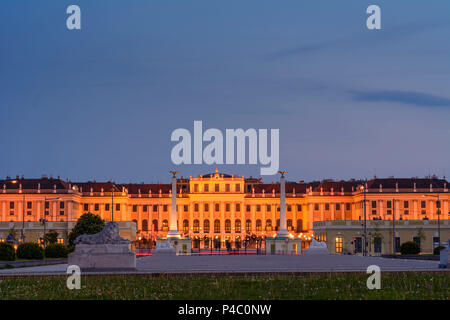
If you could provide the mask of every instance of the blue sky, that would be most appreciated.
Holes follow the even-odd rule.
[[[450,1],[363,1],[359,0],[333,1],[236,1],[198,0],[190,1],[106,0],[42,1],[5,0],[0,6],[0,175],[38,177],[43,173],[75,180],[106,180],[144,182],[169,181],[169,170],[178,169],[185,176],[214,171],[215,166],[195,165],[175,167],[171,162],[171,132],[178,127],[193,130],[193,120],[202,120],[204,128],[280,128],[280,167],[288,171],[289,180],[339,179],[394,176],[401,177],[450,174],[450,41]],[[382,30],[372,32],[365,27],[366,9],[371,4],[378,4],[382,11]],[[82,31],[66,30],[66,7],[71,4],[80,5],[82,12]],[[223,166],[219,170],[229,173],[259,176],[259,166],[239,165]],[[270,176],[263,179],[268,182],[278,179]]]

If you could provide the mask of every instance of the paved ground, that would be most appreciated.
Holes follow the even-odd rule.
[[[318,272],[341,271],[365,271],[369,265],[378,265],[382,271],[423,271],[430,270],[437,271],[444,271],[438,268],[439,261],[432,261],[397,259],[391,259],[376,257],[346,256],[336,255],[308,255],[296,256],[274,255],[261,256],[255,255],[228,255],[216,256],[149,256],[137,259],[137,273],[186,273],[253,272]],[[24,274],[65,274],[67,263],[58,265],[44,266],[0,270],[0,275]]]

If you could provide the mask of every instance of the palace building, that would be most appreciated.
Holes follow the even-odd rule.
[[[379,223],[388,231],[394,215],[400,227],[396,232],[400,232],[406,223],[411,220],[410,226],[414,226],[413,221],[428,226],[423,229],[431,232],[427,240],[426,251],[431,251],[438,234],[444,241],[450,236],[449,219],[449,196],[447,180],[435,178],[389,178],[381,179],[376,177],[367,181],[326,181],[309,183],[301,182],[286,182],[286,199],[287,227],[292,235],[301,237],[306,245],[313,234],[333,248],[332,252],[343,253],[353,250],[356,254],[356,235],[361,235],[364,217],[370,221],[369,227]],[[39,179],[9,178],[0,181],[0,241],[4,241],[13,226],[19,233],[24,227],[26,241],[36,241],[44,234],[38,222],[42,219],[48,221],[47,230],[59,229],[62,243],[67,237],[67,233],[82,214],[90,212],[98,215],[105,220],[119,221],[122,234],[130,239],[152,239],[165,236],[169,229],[169,218],[171,202],[171,184],[116,184],[112,182],[73,182],[45,176]],[[263,183],[262,179],[220,173],[216,172],[177,180],[177,208],[179,233],[192,239],[194,248],[213,246],[212,242],[224,247],[228,241],[239,247],[244,239],[250,237],[261,239],[273,236],[279,226],[280,204],[280,183]],[[386,232],[384,248],[380,252],[389,252],[389,236]],[[412,235],[399,241],[414,240]],[[434,221],[439,221],[438,231]]]

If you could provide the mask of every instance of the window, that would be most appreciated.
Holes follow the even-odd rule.
[[[84,204],[83,207],[84,211],[89,211],[89,205],[88,204]]]
[[[404,206],[405,210],[407,208],[409,208],[409,202],[408,201],[404,201]]]
[[[316,203],[314,205],[314,210],[317,210],[315,211],[319,210],[319,205],[320,204]]]
[[[225,186],[225,190],[226,192],[230,192],[230,184],[226,184]]]
[[[197,233],[199,232],[199,228],[200,224],[198,219],[195,219],[193,222],[193,230],[196,234]]]
[[[225,231],[226,233],[230,233],[231,231],[231,220],[227,219],[226,221],[225,219]]]
[[[377,202],[376,201],[372,201],[372,208],[376,208],[377,206]]]
[[[158,231],[158,220],[154,219],[152,222],[154,231]]]
[[[287,228],[289,231],[293,230],[292,223],[292,219],[287,219]]]
[[[132,211],[135,212],[137,212],[137,205],[133,205],[132,207]],[[96,209],[94,210],[98,211],[98,205],[97,204],[95,205]]]
[[[148,221],[149,220],[146,219],[142,220],[142,231],[148,231]]]
[[[120,211],[121,207],[121,205],[120,204],[116,204],[116,211]]]
[[[105,211],[109,211],[110,209],[110,204],[105,204]]]
[[[235,190],[236,192],[240,192],[240,184],[236,184],[235,186]]]
[[[340,211],[341,209],[340,208],[340,204],[338,203],[336,203],[335,207],[336,205],[336,211]]]
[[[440,201],[436,201],[436,208],[441,208],[441,202]]]
[[[240,212],[240,203],[236,203],[235,210],[236,208],[236,212]]]
[[[45,213],[45,216],[47,216],[49,215],[49,211],[45,211],[44,215]],[[11,214],[12,215],[13,215],[12,211]]]
[[[375,215],[377,214],[377,210],[372,210],[372,214]]]
[[[27,202],[27,209],[32,209],[32,202],[28,201],[30,202]]]
[[[64,209],[65,207],[65,202],[61,201],[60,204],[60,209]]]
[[[421,240],[420,237],[415,236],[414,238],[413,236],[413,241],[417,243],[420,249],[421,244]]]
[[[259,212],[261,211],[261,205],[256,205],[256,211]]]
[[[209,184],[205,184],[204,187],[204,192],[209,192]]]
[[[426,201],[421,201],[421,208],[424,209],[426,208]]]
[[[215,184],[215,192],[219,192],[219,184]]]
[[[297,211],[302,211],[302,205],[298,204],[300,205],[297,205]]]
[[[153,205],[153,212],[158,212],[158,205]]]
[[[287,205],[287,211],[290,212],[292,211],[291,205]]]
[[[196,203],[194,205],[194,211],[197,212],[199,211],[199,205],[200,204]],[[187,212],[187,207],[189,206],[185,205],[184,207],[184,211]]]
[[[64,211],[60,211],[59,213],[61,217],[62,216],[64,215]],[[31,215],[31,212],[28,214]]]
[[[14,202],[10,202],[10,209],[13,210],[14,208]]]
[[[342,253],[343,251],[343,238],[341,237],[336,237],[335,250],[336,253]]]
[[[354,240],[354,247],[355,253],[361,253],[362,251],[362,238],[360,237],[355,237]]]
[[[387,210],[387,214],[389,215],[392,214],[392,210]]]
[[[148,205],[143,205],[143,212],[147,212],[148,210]]]
[[[251,209],[250,205],[246,205],[246,211],[249,212],[251,211]]]
[[[256,231],[262,231],[262,221],[259,219],[257,219],[256,222]]]
[[[325,210],[328,211],[330,207],[328,202],[327,204],[326,202],[325,206]]]
[[[166,212],[168,211],[168,205],[163,205],[163,211]]]
[[[220,211],[220,205],[221,204],[217,203],[215,205],[215,211],[218,212]]]
[[[276,222],[276,231],[278,231],[280,226],[280,219],[277,219]]]
[[[220,233],[220,220],[218,219],[217,218],[214,222],[214,233]]]
[[[381,237],[375,237],[374,240],[374,252],[377,253],[381,253],[382,251],[382,241]]]
[[[267,221],[266,219],[266,231],[272,231],[272,222],[269,218]]]
[[[346,210],[349,211],[351,210],[351,206],[350,203],[346,203]]]
[[[225,207],[226,212],[229,212],[230,210],[230,205],[231,204],[227,203],[226,202]]]
[[[392,208],[392,201],[387,201],[387,208]]]
[[[209,211],[209,204],[205,203],[207,204],[204,204],[204,211],[207,212]]]
[[[207,218],[205,221],[204,219],[204,231],[205,233],[209,233],[210,231],[210,222]]]
[[[32,215],[32,212],[31,211],[27,211],[27,215],[30,216]],[[64,212],[63,210],[62,212]]]
[[[298,219],[297,222],[297,227],[296,232],[299,233],[303,231],[303,223],[302,219]]]
[[[247,219],[249,220],[246,220],[246,227],[245,225],[246,231],[247,233],[251,233],[252,229],[252,225],[251,220]]]
[[[400,241],[400,237],[395,237],[395,250],[397,253],[400,252],[400,248],[401,246]]]
[[[99,211],[99,204],[95,204],[94,206],[94,210],[97,211]]]
[[[409,210],[404,210],[404,214],[407,215],[409,214]]]
[[[433,249],[440,245],[440,238],[438,237],[433,237],[432,242],[433,240]]]
[[[268,212],[272,211],[271,210],[271,205],[267,205],[266,210]]]
[[[166,220],[163,220],[162,225],[162,230],[164,231],[168,231],[169,227],[168,229],[168,220],[164,219]]]
[[[189,222],[186,218],[184,221],[183,219],[183,231],[185,232],[189,232]]]
[[[198,192],[199,187],[198,184],[194,184],[194,192]]]
[[[45,201],[45,209],[49,209],[49,202],[47,201]]]
[[[235,219],[235,231],[236,233],[240,233],[241,231],[241,222],[238,218],[236,221]]]

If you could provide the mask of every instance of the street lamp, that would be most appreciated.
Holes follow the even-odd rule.
[[[439,242],[438,246],[440,246],[441,242],[440,231],[440,210],[441,204],[440,200],[439,195],[432,195],[424,194],[423,197],[429,197],[436,198],[437,200],[436,206],[437,206],[438,225],[438,242]]]
[[[364,198],[363,208],[364,210],[364,245],[363,256],[366,256],[367,254],[367,228],[366,209],[366,189],[364,184],[362,187],[361,185],[361,191],[363,192]]]

